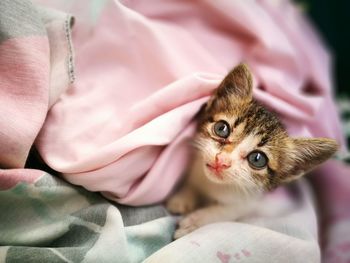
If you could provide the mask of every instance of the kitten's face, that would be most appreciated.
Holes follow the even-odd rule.
[[[194,144],[199,151],[205,176],[215,183],[224,184],[233,184],[246,192],[254,192],[273,188],[284,182],[290,181],[302,175],[327,159],[336,151],[337,145],[334,140],[322,138],[318,139],[294,139],[289,137],[278,118],[256,102],[252,97],[252,77],[246,65],[240,65],[231,71],[218,88],[201,113],[198,129]]]

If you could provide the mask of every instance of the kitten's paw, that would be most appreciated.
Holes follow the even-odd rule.
[[[169,199],[166,204],[166,208],[172,213],[177,214],[184,214],[194,210],[195,206],[195,200],[194,202],[193,198],[189,198],[188,195],[186,195],[179,193],[180,194],[176,194]]]
[[[199,222],[198,213],[194,212],[180,220],[178,224],[178,228],[175,232],[174,237],[174,239],[177,239],[183,236],[192,232],[201,226],[197,223]]]
[[[196,229],[197,229],[197,227],[191,226],[190,226],[186,228],[179,228],[175,231],[174,235],[174,239],[178,239],[192,232]]]

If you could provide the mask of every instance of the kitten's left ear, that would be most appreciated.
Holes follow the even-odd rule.
[[[252,97],[252,90],[253,86],[252,75],[247,65],[245,64],[240,64],[233,69],[232,69],[224,79],[220,85],[217,90],[217,96],[221,97],[222,96],[226,96],[228,95],[233,96],[238,99],[250,100]]]
[[[288,154],[289,159],[291,163],[291,166],[288,172],[288,175],[282,179],[286,182],[294,180],[315,168],[317,166],[329,159],[338,149],[338,145],[336,141],[332,139],[324,138],[297,138],[292,140],[292,148]]]

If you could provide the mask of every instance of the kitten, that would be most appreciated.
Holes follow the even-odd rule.
[[[166,205],[170,212],[185,215],[179,222],[174,238],[178,238],[204,225],[215,222],[229,220],[236,220],[252,212],[257,201],[266,191],[271,190],[282,184],[296,179],[331,157],[337,151],[337,144],[335,140],[324,138],[290,138],[277,117],[268,111],[252,98],[252,76],[246,65],[240,64],[227,75],[208,102],[203,108],[199,115],[198,131],[194,139],[194,157],[183,185],[168,201]]]

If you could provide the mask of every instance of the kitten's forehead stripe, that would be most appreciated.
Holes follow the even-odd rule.
[[[236,128],[239,124],[243,122],[244,119],[242,117],[238,117],[234,123],[233,127]]]
[[[264,146],[268,141],[269,139],[269,137],[265,136],[263,137],[262,138],[260,142],[259,142],[257,146],[260,147]]]
[[[249,107],[245,113],[243,118],[247,119],[246,120],[245,133],[247,134],[251,132],[255,132],[262,135],[269,135],[269,136],[280,133],[283,129],[282,125],[276,116],[268,111],[256,102],[256,101],[252,101],[249,106]]]

